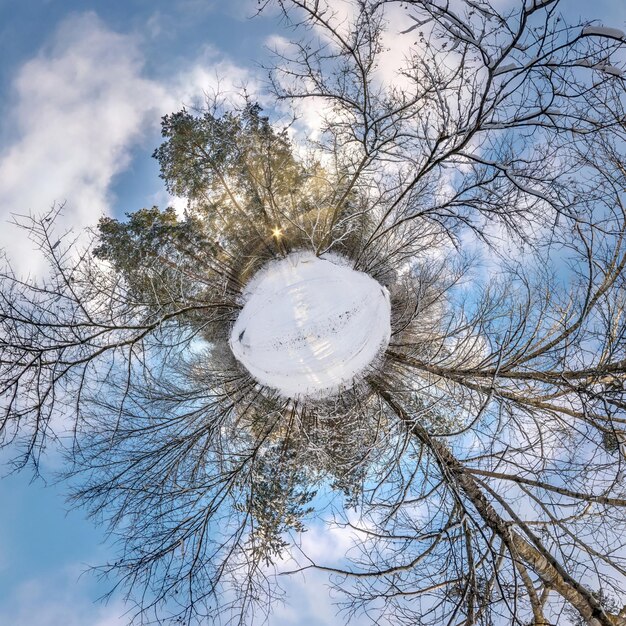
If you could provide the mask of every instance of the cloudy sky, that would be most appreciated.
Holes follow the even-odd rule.
[[[105,214],[120,215],[152,204],[166,205],[169,201],[151,154],[159,142],[159,117],[203,98],[203,93],[217,90],[235,93],[245,86],[251,94],[260,90],[264,76],[257,64],[264,59],[264,44],[277,36],[289,36],[271,15],[249,19],[255,12],[255,0],[0,0],[0,244],[17,270],[37,274],[43,268],[24,233],[9,223],[18,215],[44,212],[54,205],[65,204],[59,228],[79,231]],[[102,563],[111,552],[101,529],[96,528],[79,512],[67,512],[62,487],[33,482],[26,471],[0,480],[0,624],[19,626],[108,626],[125,623],[122,597],[114,595],[108,604],[95,602],[107,588],[89,575],[80,575],[91,565]],[[291,607],[281,608],[270,621],[271,626],[318,626],[335,624],[334,610],[323,583],[313,579],[306,585],[300,580],[290,588]],[[626,5],[622,0],[562,0],[562,12],[572,21],[582,15],[604,25],[625,29]],[[313,528],[309,539],[318,551],[336,551],[337,537]],[[497,0],[508,5],[514,0]]]

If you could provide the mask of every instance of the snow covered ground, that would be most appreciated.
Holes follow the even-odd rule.
[[[253,277],[243,295],[244,305],[231,332],[230,343],[234,355],[257,381],[276,390],[286,397],[321,396],[335,391],[342,386],[350,386],[355,378],[364,373],[377,355],[386,348],[390,338],[390,304],[388,291],[368,275],[354,270],[341,258],[335,255],[324,255],[321,259],[308,252],[299,252],[270,263]]]

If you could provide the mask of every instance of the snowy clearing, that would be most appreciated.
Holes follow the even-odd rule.
[[[390,304],[388,291],[369,275],[351,269],[341,257],[329,255],[319,258],[309,252],[299,252],[270,263],[251,280],[243,295],[244,305],[231,332],[230,345],[234,355],[257,381],[288,397],[329,395],[343,386],[350,386],[368,367],[380,352],[386,348],[390,338]]]

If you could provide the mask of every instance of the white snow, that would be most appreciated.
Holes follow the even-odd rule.
[[[493,72],[494,77],[495,76],[512,71],[518,69],[519,66],[515,63],[511,63],[497,67]]]
[[[602,36],[610,38],[619,39],[626,39],[626,34],[620,29],[597,26],[588,26],[582,29],[582,35],[587,36]]]
[[[390,303],[388,291],[367,274],[353,270],[342,257],[327,254],[320,258],[309,252],[297,252],[270,263],[253,277],[243,294],[244,305],[232,329],[230,343],[234,356],[258,382],[275,390],[285,397],[313,396],[321,397],[353,384],[354,380],[365,373],[374,360],[386,347],[390,338]]]
[[[624,73],[620,68],[614,67],[607,63],[601,63],[593,66],[594,69],[597,69],[605,73],[615,76],[620,76]]]

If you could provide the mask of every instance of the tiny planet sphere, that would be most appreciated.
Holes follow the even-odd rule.
[[[282,259],[270,262],[251,279],[243,294],[244,305],[232,329],[229,343],[235,357],[257,381],[286,397],[316,396],[323,397],[350,386],[366,373],[379,354],[386,349],[391,335],[389,295],[387,289],[367,274],[352,269],[346,260],[336,255],[317,256],[309,252],[294,252]]]

